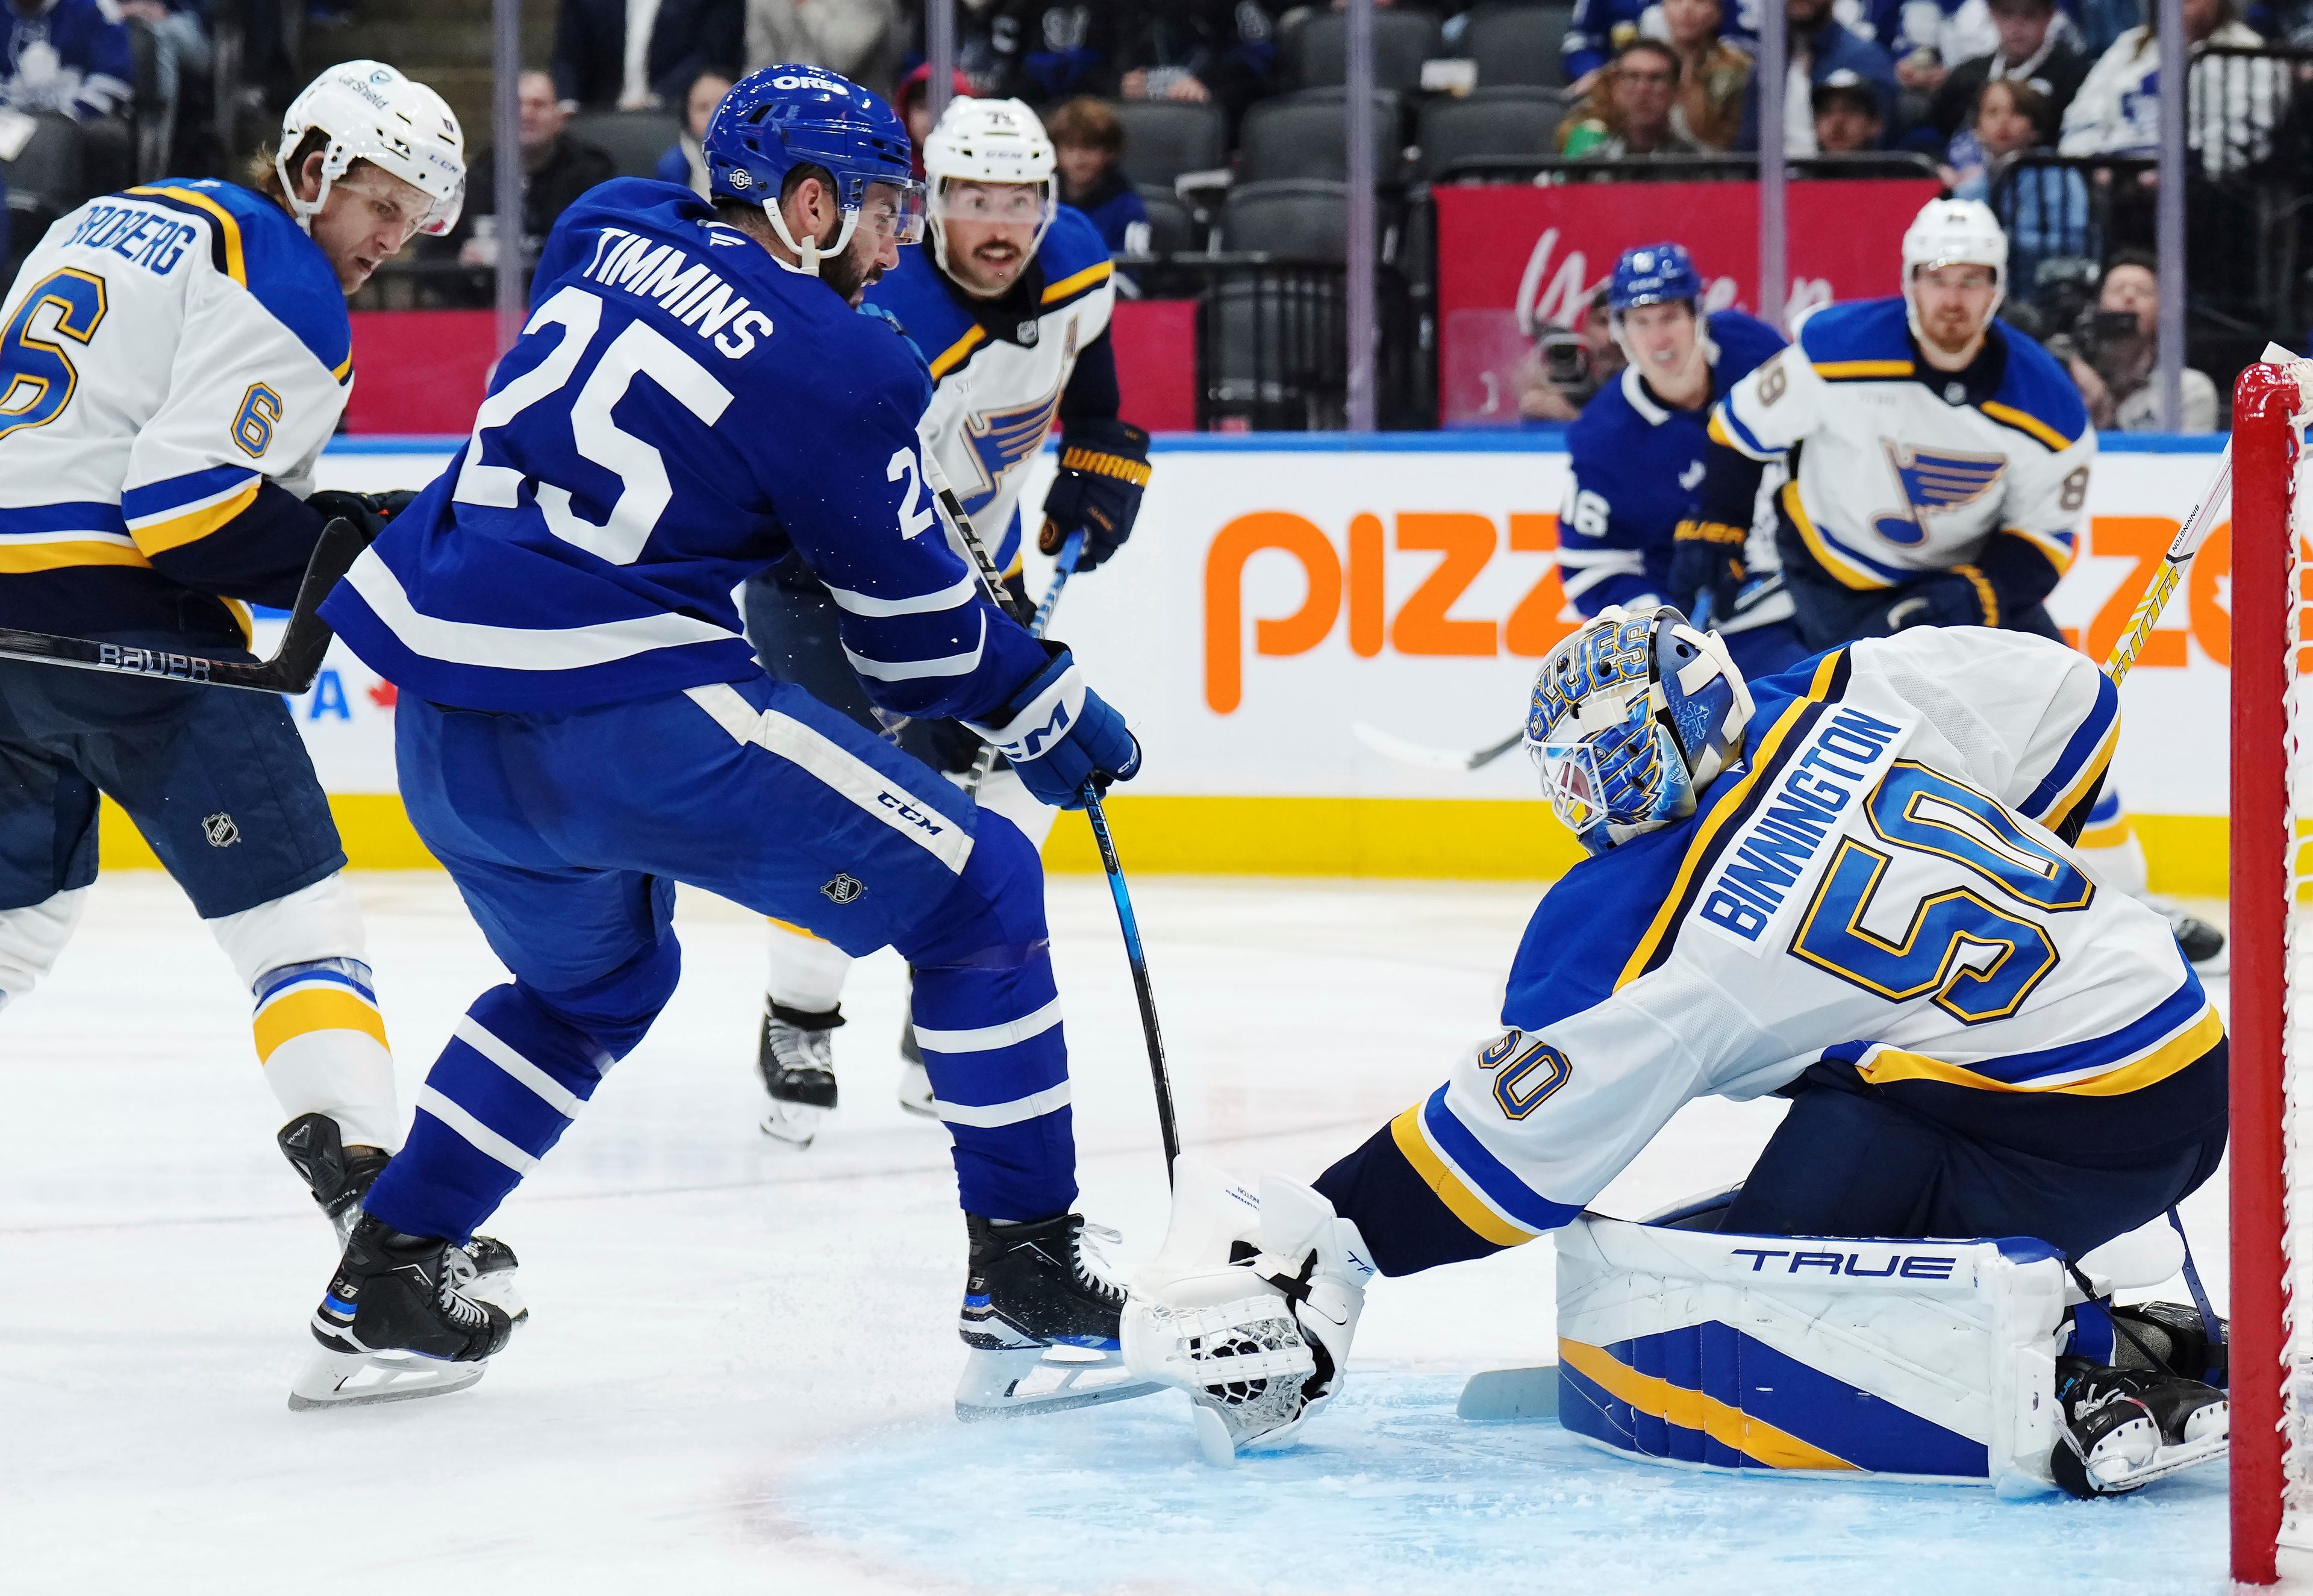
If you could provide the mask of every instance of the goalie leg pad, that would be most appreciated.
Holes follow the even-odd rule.
[[[2045,1489],[2062,1416],[2054,1398],[2055,1356],[2063,1348],[2066,1277],[2060,1257],[2038,1243],[1775,1237],[1680,1231],[1586,1216],[1558,1232],[1561,1423],[1593,1443],[1648,1460],[1726,1470],[1772,1469],[1851,1478],[1860,1474],[1944,1482],[1991,1482]]]

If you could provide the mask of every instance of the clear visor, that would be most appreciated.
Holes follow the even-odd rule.
[[[1057,206],[1052,183],[999,183],[960,182],[951,180],[941,183],[936,204],[941,220],[974,224],[1038,228],[1052,218]]]
[[[857,213],[857,232],[881,242],[906,245],[919,243],[923,237],[925,220],[925,192],[922,184],[911,181],[903,184],[880,181],[868,185]]]

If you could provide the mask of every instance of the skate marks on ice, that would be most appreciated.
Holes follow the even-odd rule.
[[[1454,1416],[1461,1376],[1360,1371],[1299,1445],[1218,1471],[1198,1461],[1183,1399],[1173,1394],[1000,1428],[898,1425],[818,1449],[761,1484],[747,1509],[750,1532],[792,1546],[800,1541],[928,1589],[1048,1592],[1451,1592],[1469,1596],[1565,1589],[1599,1596],[1676,1592],[1772,1592],[1777,1596],[2132,1590],[2213,1591],[2223,1588],[2226,1488],[2220,1471],[2179,1477],[2140,1495],[2085,1504],[2054,1497],[2001,1502],[1989,1489],[1711,1477],[1640,1464],[1591,1449],[1553,1425],[1470,1426]]]

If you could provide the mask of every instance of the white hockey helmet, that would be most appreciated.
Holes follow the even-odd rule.
[[[302,227],[310,232],[312,218],[322,209],[332,184],[357,161],[365,160],[424,192],[429,204],[418,230],[429,234],[445,234],[455,226],[462,207],[466,172],[462,130],[453,111],[435,92],[381,61],[359,60],[328,68],[294,99],[285,114],[274,164],[287,202]],[[327,134],[319,191],[312,201],[299,199],[287,162],[308,134],[317,129]]]
[[[1912,285],[1918,272],[1947,265],[1983,265],[1993,271],[1995,293],[1986,320],[1995,314],[2004,299],[2008,276],[2009,241],[1993,212],[1981,201],[1938,198],[1925,205],[1907,229],[1902,242],[1904,294],[1913,336],[1920,332]]]
[[[1533,689],[1524,741],[1557,814],[1594,855],[1692,814],[1697,798],[1741,753],[1755,706],[1744,678],[1717,633],[1699,630],[1675,607],[1630,610],[1610,605],[1544,656]]]
[[[1026,252],[1033,257],[1057,214],[1058,194],[1055,150],[1039,118],[1026,104],[1017,100],[960,97],[951,100],[923,146],[923,159],[928,187],[928,227],[936,259],[945,273],[948,266],[943,221],[948,214],[945,188],[951,183],[1033,186],[1037,189],[1034,238]]]

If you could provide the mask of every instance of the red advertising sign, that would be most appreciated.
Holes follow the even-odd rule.
[[[1517,422],[1516,369],[1543,325],[1571,328],[1624,249],[1671,240],[1687,246],[1706,282],[1706,309],[1752,308],[1756,303],[1758,204],[1755,182],[1715,181],[1442,186],[1432,191],[1437,213],[1442,411],[1447,424],[1508,425]],[[1792,311],[1823,303],[1892,294],[1898,289],[1900,237],[1921,206],[1941,191],[1932,180],[1808,180],[1789,185],[1787,307]]]

